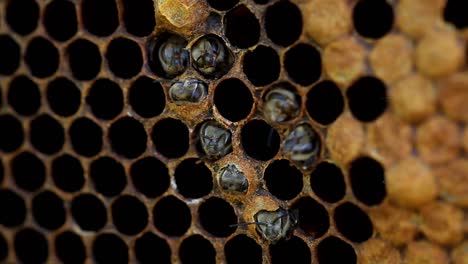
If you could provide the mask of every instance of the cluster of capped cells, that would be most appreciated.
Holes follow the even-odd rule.
[[[448,101],[441,101],[444,114],[435,116],[437,96],[431,89],[434,82],[463,68],[467,49],[459,31],[468,25],[461,1],[426,0],[349,0],[199,0],[207,15],[194,31],[165,26],[169,19],[164,4],[191,1],[163,0],[7,0],[0,3],[0,263],[321,263],[448,263],[449,257],[440,245],[458,245],[465,236],[452,228],[455,220],[466,224],[462,210],[446,201],[467,206],[468,164],[464,160],[437,171],[449,178],[441,183],[446,189],[435,202],[437,184],[426,164],[445,164],[461,154],[459,138],[464,138],[465,154],[468,149],[468,132],[458,136],[458,124],[468,121],[466,105],[468,78],[463,72],[449,80],[457,87],[445,92]],[[455,264],[467,263],[468,251],[460,245],[452,255]],[[433,34],[422,32],[435,23],[439,11],[442,23]],[[412,145],[413,128],[406,123],[416,124],[416,151]],[[449,173],[460,179],[461,187],[452,182]],[[410,17],[421,15],[421,24],[413,23]],[[449,221],[440,214],[456,218]]]

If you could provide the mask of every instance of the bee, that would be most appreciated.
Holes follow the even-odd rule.
[[[226,155],[232,151],[232,147],[231,132],[227,129],[223,128],[221,125],[214,121],[206,121],[201,127],[199,132],[200,144],[204,152],[209,159],[218,159]]]
[[[265,97],[264,110],[264,114],[265,118],[272,122],[283,122],[288,121],[298,116],[300,110],[300,106],[296,95],[290,90],[279,87],[274,88],[267,93]]]
[[[222,189],[229,192],[240,193],[246,193],[248,189],[248,182],[243,172],[237,168],[234,164],[230,164],[220,170],[219,175],[219,183]]]
[[[207,86],[204,82],[197,79],[190,78],[183,81],[175,82],[169,89],[169,95],[172,101],[179,103],[183,103],[187,102],[192,103],[196,103],[202,101],[206,97],[207,93]]]
[[[291,131],[287,136],[283,143],[283,151],[292,161],[301,163],[306,167],[315,160],[319,153],[320,149],[320,140],[318,135],[309,125],[305,124],[300,124]]]
[[[156,73],[164,77],[168,78],[172,78],[181,74],[186,70],[189,64],[190,55],[186,48],[187,42],[184,38],[178,35],[166,33],[156,39],[155,39],[150,42],[150,62],[154,65]]]
[[[191,55],[194,67],[199,72],[206,77],[214,77],[216,78],[221,76],[228,72],[232,66],[233,61],[232,54],[222,40],[218,37],[214,35],[205,35],[199,39],[192,45],[191,50]]]

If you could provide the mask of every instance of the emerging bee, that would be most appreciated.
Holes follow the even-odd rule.
[[[238,193],[246,193],[248,188],[248,182],[243,172],[237,168],[234,164],[230,164],[220,170],[219,175],[219,183],[222,189],[229,192]]]
[[[227,129],[223,128],[221,125],[214,121],[206,121],[201,127],[199,133],[200,143],[203,150],[207,157],[211,159],[218,159],[228,154],[232,149],[231,132]]]
[[[232,54],[222,40],[218,37],[214,35],[206,35],[197,40],[193,45],[191,49],[191,54],[194,66],[200,73],[206,77],[211,77],[216,78],[221,76],[228,72],[232,66],[233,61]]]
[[[169,95],[172,101],[179,104],[187,102],[192,103],[196,103],[202,101],[206,97],[207,93],[207,85],[203,82],[197,79],[190,78],[183,81],[175,82],[169,89]]]
[[[291,131],[288,135],[283,143],[283,150],[286,154],[292,161],[301,163],[303,166],[308,167],[316,158],[319,153],[320,149],[320,142],[318,134],[307,124],[300,124]]]
[[[166,78],[172,78],[183,73],[189,65],[189,53],[186,49],[187,41],[179,35],[171,34],[164,34],[153,41],[150,45],[150,60],[151,64],[153,70],[159,75]]]
[[[272,122],[283,122],[288,121],[298,116],[300,108],[300,106],[295,94],[292,91],[279,87],[274,88],[267,93],[265,97],[264,110],[264,114],[267,119]]]

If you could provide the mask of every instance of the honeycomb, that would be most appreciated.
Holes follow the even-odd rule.
[[[468,159],[468,75],[466,70],[468,30],[467,2],[463,0],[154,0],[0,0],[0,263],[346,263],[468,263]]]

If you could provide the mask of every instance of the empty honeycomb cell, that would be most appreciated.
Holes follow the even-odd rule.
[[[230,239],[230,240],[225,243],[224,248],[224,253],[226,258],[226,262],[230,264],[238,264],[243,263],[254,264],[258,264],[262,263],[262,247],[253,239],[246,235],[240,234]]]
[[[324,125],[328,125],[332,123],[340,116],[344,109],[345,101],[344,103],[344,98],[338,86],[334,82],[330,81],[322,81],[312,87],[307,94],[306,108],[309,114],[313,119],[319,123]]]
[[[198,209],[198,214],[200,223],[204,230],[205,230],[212,235],[218,237],[227,237],[236,231],[236,227],[232,225],[237,224],[237,217],[235,213],[234,209],[230,203],[221,198],[215,197],[210,197],[201,204]]]
[[[0,191],[0,210],[7,213],[0,214],[0,224],[4,227],[10,228],[21,225],[25,221],[26,215],[26,206],[25,202],[22,197],[15,192],[11,190],[2,188]]]
[[[33,146],[42,153],[50,155],[56,153],[61,150],[64,144],[65,138],[65,133],[63,128],[61,124],[54,118],[47,114],[43,114],[33,119],[30,123],[30,140]]]
[[[192,219],[190,209],[184,202],[174,196],[170,195],[159,200],[153,209],[153,221],[155,227],[161,232],[168,236],[181,236],[185,234],[189,228],[191,224]]]
[[[207,0],[208,4],[213,8],[217,10],[224,11],[226,11],[234,7],[240,1],[238,0]]]
[[[115,0],[106,0],[97,2],[92,0],[83,0],[81,3],[81,16],[82,22],[86,30],[93,34],[97,36],[109,36],[115,31],[119,24],[118,11],[117,6]]]
[[[124,104],[124,100],[123,93],[121,89],[118,84],[111,80],[107,79],[99,79],[94,82],[90,88],[86,97],[86,102],[90,107],[93,114],[98,118],[106,120],[110,120],[114,118],[123,111]]]
[[[106,56],[110,70],[118,77],[128,79],[138,74],[142,67],[143,63],[143,59],[141,50],[137,43],[127,38],[119,37],[120,38],[113,39],[107,47]]]
[[[30,72],[36,77],[42,78],[49,77],[57,71],[59,64],[59,52],[52,42],[42,37],[36,37],[29,42],[25,52],[24,59],[29,68]]]
[[[463,210],[447,202],[434,202],[423,206],[420,210],[420,214],[421,220],[420,229],[429,240],[441,245],[457,245],[463,238],[463,228],[464,214]]]
[[[186,238],[181,242],[179,249],[179,257],[182,263],[189,264],[195,264],[199,263],[214,264],[216,263],[216,253],[215,249],[210,241],[206,239],[202,236],[197,234]]]
[[[34,154],[28,151],[25,151],[20,153],[13,158],[10,163],[11,172],[14,180],[17,186],[26,191],[32,192],[40,188],[44,184],[46,175],[46,169],[44,163]]]
[[[84,263],[87,256],[86,249],[81,237],[73,231],[63,231],[55,237],[54,243],[55,245],[55,253],[59,260],[60,260],[64,263],[72,263],[77,264]]]
[[[113,151],[122,156],[131,159],[136,158],[142,154],[146,150],[147,140],[147,135],[142,124],[134,118],[130,117],[124,117],[119,119],[112,124],[109,129],[108,135]]]
[[[315,168],[312,172],[310,176],[310,184],[312,189],[317,196],[321,199],[326,202],[333,203],[337,202],[343,198],[345,194],[346,190],[346,185],[344,180],[344,176],[340,168],[334,164],[329,162],[320,162]]]
[[[98,263],[110,263],[121,264],[128,263],[129,257],[128,247],[124,240],[115,234],[111,233],[104,233],[98,235],[94,240],[92,246],[92,253],[94,260]]]
[[[60,0],[54,0],[47,5],[44,11],[43,20],[44,25],[47,32],[50,36],[56,40],[61,41],[65,41],[73,37],[77,32],[78,27],[77,16],[75,7],[74,3],[66,1]]]
[[[41,104],[41,95],[38,87],[36,83],[26,76],[21,75],[16,77],[10,82],[9,87],[7,93],[7,100],[9,104],[18,114],[26,116],[31,116],[37,112]]]
[[[133,196],[129,195],[121,195],[112,203],[111,210],[113,222],[119,232],[126,235],[135,235],[139,233],[147,226],[149,217],[146,206],[137,198]]]
[[[359,201],[369,206],[372,206],[380,204],[386,196],[385,173],[383,166],[376,160],[370,157],[364,156],[354,160],[350,165],[349,176],[353,193]]]
[[[89,80],[94,79],[99,72],[101,68],[102,58],[99,49],[95,44],[90,41],[86,39],[79,38],[70,43],[66,50],[66,53],[68,57],[68,61],[70,69],[74,77],[79,80]]]
[[[443,16],[445,21],[449,22],[453,24],[459,29],[463,29],[467,27],[468,27],[468,19],[463,11],[463,10],[467,10],[468,8],[467,2],[462,0],[447,0],[447,2],[445,6]]]
[[[76,192],[80,190],[84,185],[85,181],[83,168],[79,159],[71,155],[68,154],[64,154],[60,156],[53,159],[51,166],[51,175],[54,183],[56,187],[63,191],[68,192]]]
[[[426,241],[422,240],[420,241],[415,241],[408,243],[408,244],[404,252],[403,261],[402,263],[414,264],[419,263],[433,264],[444,263],[449,263],[449,258],[445,250],[441,247],[437,245]]]
[[[467,72],[462,72],[460,73],[454,74],[446,79],[442,80],[439,84],[440,89],[439,90],[438,98],[445,114],[452,119],[458,121],[464,122],[468,122],[468,106],[466,103],[468,99],[468,91],[466,88],[468,84],[468,77]]]
[[[307,244],[300,238],[294,235],[290,240],[282,241],[278,242],[277,244],[273,244],[269,246],[269,251],[271,258],[271,263],[279,264],[294,263],[300,264],[301,263],[312,263],[312,258],[310,250]]]
[[[315,82],[320,78],[321,74],[322,64],[321,60],[321,56],[319,52],[314,46],[304,43],[300,43],[287,50],[284,56],[284,67],[292,81],[303,86],[307,86]]]
[[[9,1],[6,7],[5,14],[6,21],[9,25],[11,29],[20,35],[27,35],[34,31],[38,25],[39,15],[39,5],[33,0],[22,0],[18,1]]]
[[[371,239],[361,244],[358,251],[359,258],[363,264],[371,264],[375,263],[388,264],[397,264],[401,263],[401,256],[399,251],[389,243],[387,241],[379,239]]]
[[[152,263],[171,264],[171,249],[168,244],[167,241],[151,232],[147,232],[135,240],[134,247],[134,252],[135,256],[139,263],[146,264]]]
[[[8,256],[9,248],[8,249],[8,244],[3,234],[1,232],[0,235],[0,261],[4,261]]]
[[[292,44],[299,39],[302,32],[302,19],[301,10],[294,4],[288,1],[281,1],[269,6],[266,10],[264,20],[264,27],[267,35],[270,40],[274,43],[280,46],[286,47]]]
[[[252,94],[246,85],[240,80],[236,78],[224,79],[220,84],[218,84],[214,92],[214,103],[217,109],[222,116],[230,121],[235,122],[241,121],[247,117],[252,110],[253,104],[254,102]]]
[[[360,0],[355,6],[353,10],[353,19],[354,27],[358,33],[364,37],[376,39],[382,37],[390,31],[393,25],[394,18],[392,6],[388,2],[384,0]]]
[[[0,150],[3,152],[11,152],[17,149],[22,145],[24,138],[24,132],[23,127],[21,123],[15,116],[8,114],[2,114],[0,117],[0,131],[2,131],[2,137],[0,137]]]
[[[147,44],[148,62],[151,71],[157,75],[164,78],[173,78],[184,73],[189,64],[190,57],[189,52],[186,48],[188,43],[186,39],[179,35],[167,32],[163,32],[153,38],[149,39]]]
[[[369,239],[373,234],[373,226],[371,221],[368,215],[362,209],[355,205],[349,202],[347,202],[338,206],[334,211],[334,217],[335,225],[339,232],[345,237],[350,240],[354,242],[363,242]]]
[[[49,83],[47,87],[46,94],[47,101],[52,111],[58,115],[65,117],[71,116],[77,112],[81,104],[81,92],[79,88],[70,80],[64,77],[58,77]]]
[[[81,230],[86,231],[98,231],[106,225],[107,221],[107,211],[105,206],[103,202],[98,198],[94,195],[90,193],[83,193],[74,197],[71,203],[70,210],[72,216],[74,220]]]
[[[128,93],[128,99],[129,103],[134,111],[140,116],[145,118],[149,118],[154,117],[162,113],[165,107],[166,103],[166,99],[163,88],[160,83],[146,76],[142,76],[137,79],[131,86]]]
[[[178,165],[176,169],[174,174],[177,187],[177,191],[185,197],[194,199],[203,197],[211,192],[213,188],[213,178],[211,172],[202,160],[191,158],[183,161]]]
[[[103,142],[103,133],[99,125],[90,119],[85,117],[81,117],[73,121],[69,129],[69,135],[72,146],[74,151],[78,154],[87,157],[95,156],[97,154],[101,151]]]
[[[349,107],[354,117],[363,122],[369,122],[373,121],[383,114],[387,107],[387,89],[384,83],[380,79],[373,77],[367,76],[359,79],[348,88],[346,94],[348,101]]]
[[[262,120],[252,120],[244,125],[241,131],[241,143],[243,148],[247,155],[253,158],[258,160],[265,161],[270,159],[274,157],[277,153],[279,149],[280,143],[280,137],[277,131],[272,127]]]
[[[154,11],[154,2],[150,0],[137,1],[127,0],[122,1],[123,7],[123,22],[125,26],[126,31],[135,36],[142,37],[149,35],[154,29],[156,25]]]
[[[90,165],[89,170],[89,176],[91,180],[96,191],[102,194],[107,197],[112,197],[117,195],[121,193],[126,186],[127,182],[127,179],[124,167],[119,161],[115,159],[110,157],[105,156],[93,161]]]
[[[338,263],[349,264],[353,264],[357,263],[357,257],[353,247],[349,244],[343,240],[337,237],[333,236],[329,236],[323,240],[319,242],[319,243],[316,249],[317,253],[317,257],[320,264],[331,264]]]
[[[302,191],[303,185],[303,176],[301,172],[293,165],[287,160],[275,160],[268,165],[264,172],[264,179],[269,192],[278,198],[282,200],[288,200],[292,199],[298,195]]]
[[[168,158],[178,158],[186,154],[189,148],[189,131],[186,125],[181,121],[176,119],[170,118],[167,118],[160,120],[153,126],[151,134],[151,138],[156,150],[163,155]]]
[[[131,165],[130,170],[130,174],[133,184],[138,191],[146,196],[150,198],[154,198],[159,196],[163,194],[168,188],[170,183],[170,179],[168,169],[164,163],[157,159],[153,157],[146,157],[136,161]]]
[[[308,235],[314,238],[318,238],[323,236],[324,234],[328,232],[330,225],[329,215],[326,208],[321,204],[310,197],[308,195],[297,200],[292,206],[293,210],[297,210],[299,215],[298,219],[299,227]]]
[[[14,239],[14,249],[18,262],[27,263],[45,263],[48,258],[48,253],[49,247],[48,242],[46,238],[43,234],[36,230],[28,227],[27,227],[20,230],[15,234]]]
[[[21,50],[18,44],[11,36],[2,34],[0,37],[0,57],[2,57],[2,63],[0,66],[0,75],[11,75],[18,69],[20,62]]]
[[[61,227],[65,223],[66,219],[66,215],[65,206],[63,200],[53,192],[48,190],[44,190],[34,196],[32,200],[32,207],[31,211],[36,223],[42,227],[48,230],[55,230]]]
[[[225,14],[224,19],[225,35],[229,41],[232,45],[239,48],[244,49],[251,47],[258,43],[260,36],[260,25],[255,15],[244,5],[239,5]]]
[[[253,85],[258,86],[262,86],[267,85],[273,82],[278,79],[280,72],[281,67],[278,53],[272,48],[267,46],[262,45],[258,45],[255,49],[246,52],[244,56],[242,61],[243,65],[242,69],[247,78]]]

